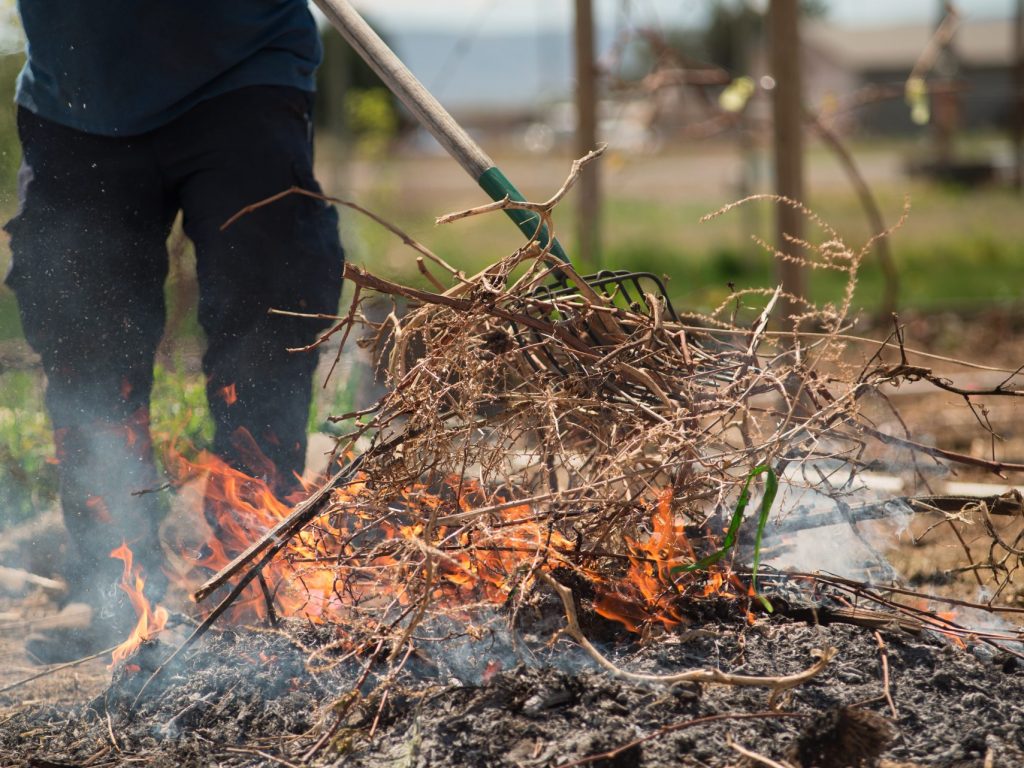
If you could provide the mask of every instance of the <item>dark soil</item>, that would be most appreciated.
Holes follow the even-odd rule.
[[[888,765],[1011,767],[1024,766],[1024,671],[1017,659],[982,646],[961,650],[940,637],[882,632],[897,716],[893,718],[884,694],[880,646],[874,632],[852,626],[813,626],[769,617],[752,626],[724,622],[661,637],[642,646],[619,641],[610,648],[618,665],[632,671],[668,674],[703,666],[748,675],[789,675],[810,667],[812,649],[835,646],[840,652],[823,673],[770,705],[765,689],[715,686],[636,684],[595,669],[567,640],[540,651],[533,664],[509,666],[512,647],[491,637],[429,646],[389,679],[385,663],[353,693],[367,660],[325,656],[307,665],[310,650],[326,641],[331,631],[294,623],[279,631],[244,629],[209,635],[186,660],[157,679],[131,708],[139,689],[167,648],[149,647],[113,673],[112,685],[90,701],[23,705],[0,712],[0,765],[40,768],[139,765],[180,768],[207,766],[562,766],[584,764],[606,767],[747,765],[730,743],[803,768]],[[473,684],[450,679],[457,670]]]

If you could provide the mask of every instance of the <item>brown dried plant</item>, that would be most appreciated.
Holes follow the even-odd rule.
[[[784,330],[773,330],[773,312],[782,290],[742,289],[708,315],[676,316],[656,291],[630,303],[616,290],[599,291],[534,241],[470,278],[450,268],[419,245],[416,250],[445,269],[449,285],[430,272],[437,293],[399,285],[349,265],[345,274],[358,289],[348,316],[328,335],[360,325],[369,331],[363,343],[376,351],[388,376],[388,393],[359,416],[358,427],[341,442],[344,454],[372,435],[374,448],[365,453],[357,505],[371,535],[356,535],[339,558],[338,581],[364,577],[367,562],[379,564],[374,576],[399,593],[415,619],[444,604],[450,585],[485,584],[480,597],[517,604],[529,591],[539,571],[568,567],[599,583],[611,574],[627,575],[623,563],[644,561],[662,589],[675,590],[673,570],[717,546],[718,533],[754,467],[769,466],[791,486],[837,496],[851,487],[867,438],[859,402],[887,378],[881,365],[858,370],[845,361],[848,323],[860,263],[872,243],[855,250],[810,210],[791,200],[769,197],[777,204],[794,206],[820,228],[823,242],[796,241],[801,256],[790,257],[762,243],[774,258],[794,258],[807,268],[840,271],[848,284],[840,303],[818,307],[800,299],[801,315],[777,320]],[[533,211],[553,229],[550,212],[578,174],[579,162],[563,190],[545,204],[501,202],[441,218],[447,222],[516,205]],[[374,324],[361,309],[372,293],[388,295],[409,305]],[[642,619],[666,621],[673,611],[647,591]],[[661,552],[651,551],[657,511],[673,533],[658,532]],[[551,291],[551,280],[560,279],[567,290]],[[348,496],[336,510],[353,509]]]
[[[418,252],[419,267],[436,291],[400,285],[348,264],[345,275],[356,288],[348,314],[320,340],[359,328],[388,375],[388,392],[370,408],[337,418],[355,419],[356,427],[339,442],[339,454],[359,453],[359,480],[347,482],[328,512],[299,534],[308,556],[290,556],[294,577],[322,592],[326,568],[330,594],[319,598],[326,617],[385,638],[397,654],[425,618],[455,612],[467,617],[475,604],[502,604],[515,616],[542,574],[560,570],[594,589],[594,609],[637,630],[682,624],[686,598],[718,589],[745,598],[746,586],[725,568],[715,576],[686,568],[722,545],[720,534],[758,468],[770,467],[783,486],[778,517],[814,509],[812,518],[794,525],[857,520],[858,474],[873,459],[895,448],[934,459],[971,464],[996,472],[1023,471],[1023,466],[953,453],[877,427],[868,408],[895,410],[884,396],[883,386],[921,379],[966,398],[988,395],[1021,396],[1008,380],[992,391],[967,391],[935,376],[904,343],[900,329],[881,343],[849,335],[858,272],[864,257],[885,231],[856,249],[800,202],[761,195],[722,208],[708,219],[761,199],[796,208],[817,228],[818,240],[790,240],[788,254],[761,241],[769,256],[844,275],[847,286],[837,303],[815,306],[802,297],[787,297],[800,314],[774,318],[782,289],[743,289],[706,315],[677,315],[652,281],[595,286],[534,241],[473,276],[466,276],[389,224],[383,224]],[[532,212],[553,233],[552,211],[596,152],[576,162],[563,188],[545,203],[503,201],[441,217],[443,223],[511,208]],[[362,310],[373,293],[406,305],[376,323]]]

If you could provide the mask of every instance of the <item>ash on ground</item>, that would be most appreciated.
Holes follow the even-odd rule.
[[[531,664],[508,662],[508,648],[479,637],[473,651],[485,670],[476,683],[453,681],[432,653],[442,656],[443,645],[411,656],[397,675],[383,662],[368,666],[365,656],[315,650],[332,639],[330,629],[289,622],[277,630],[238,629],[209,635],[179,666],[169,668],[136,699],[142,684],[168,649],[149,648],[114,672],[110,687],[85,703],[25,704],[0,713],[0,764],[38,768],[145,765],[184,768],[204,766],[481,766],[733,766],[746,764],[734,745],[801,768],[881,765],[1008,768],[1024,764],[1024,671],[1016,658],[982,649],[961,649],[938,637],[836,625],[816,627],[771,616],[751,626],[713,623],[639,644],[620,640],[609,646],[616,664],[629,671],[666,674],[708,666],[746,675],[787,675],[807,669],[814,648],[836,647],[839,653],[822,674],[770,703],[766,689],[710,686],[641,684],[619,679],[586,663],[580,651],[565,639],[538,651]],[[887,657],[894,717],[885,695],[879,637]]]

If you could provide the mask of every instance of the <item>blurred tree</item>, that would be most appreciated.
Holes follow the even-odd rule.
[[[1012,107],[1014,114],[1012,121],[1012,141],[1014,148],[1014,173],[1013,184],[1018,193],[1024,192],[1024,0],[1017,0],[1015,6],[1014,43],[1014,80],[1015,102]]]
[[[594,10],[592,0],[575,0],[575,29],[574,38],[576,81],[575,101],[577,118],[575,151],[577,157],[583,157],[598,146],[598,67],[596,63]],[[577,252],[579,260],[590,268],[600,267],[601,215],[601,202],[600,164],[594,163],[582,171],[576,190],[577,212]]]
[[[324,61],[317,74],[316,122],[319,129],[342,142],[369,140],[373,146],[386,145],[404,125],[404,118],[398,103],[371,68],[358,56],[336,31],[328,27],[323,33]]]
[[[24,62],[24,55],[20,52],[0,56],[0,93],[3,97],[0,101],[0,212],[9,211],[15,205],[17,173],[21,158],[21,149],[17,134],[16,119],[16,106],[13,99],[16,79]]]
[[[709,21],[702,39],[703,57],[724,68],[735,75],[748,73],[752,42],[760,37],[764,28],[764,3],[753,3],[748,0],[712,0]],[[802,17],[820,17],[827,13],[827,3],[823,0],[802,0],[800,4]]]
[[[350,88],[344,103],[347,127],[350,139],[355,141],[357,151],[364,156],[379,158],[385,154],[398,131],[399,121],[393,98],[385,87],[373,87],[371,88]]]
[[[749,72],[750,42],[763,30],[763,14],[746,2],[730,2],[726,0],[716,0],[712,5],[709,22],[703,38],[704,54],[706,58],[721,66],[734,75],[741,74]]]

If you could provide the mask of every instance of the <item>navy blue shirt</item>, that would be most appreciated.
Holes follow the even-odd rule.
[[[143,133],[168,123],[201,101],[242,87],[254,85],[283,85],[311,91],[322,50],[316,25],[305,0],[17,0],[27,40],[27,61],[17,81],[16,103],[43,118],[84,132],[112,136],[128,136]]]

